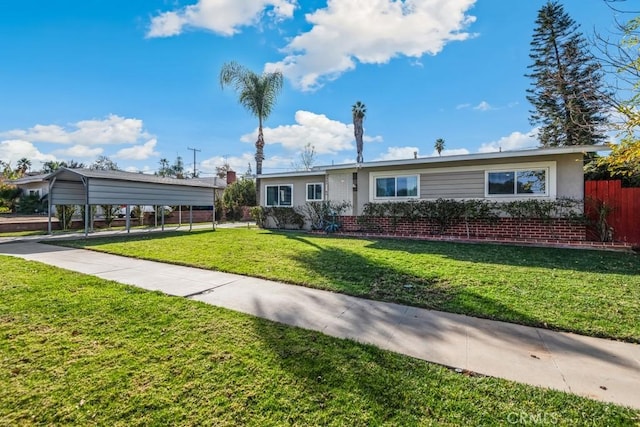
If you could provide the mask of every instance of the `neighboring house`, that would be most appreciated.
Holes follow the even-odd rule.
[[[569,146],[551,148],[431,157],[315,167],[311,171],[268,174],[261,175],[261,205],[267,207],[298,207],[310,201],[350,202],[351,207],[344,216],[358,216],[362,214],[365,204],[394,201],[450,199],[464,200],[471,199],[482,199],[502,202],[521,199],[555,200],[559,198],[584,199],[584,180],[583,163],[585,153],[609,150],[607,146]]]
[[[11,181],[11,183],[17,187],[22,190],[23,194],[28,195],[37,195],[41,197],[41,198],[47,195],[48,191],[48,183],[46,180],[47,174],[40,174],[36,175],[28,175]]]

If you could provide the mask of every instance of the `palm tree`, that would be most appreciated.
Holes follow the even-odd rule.
[[[22,176],[29,170],[32,164],[30,160],[26,158],[21,158],[17,163],[17,170],[20,174]]]
[[[366,113],[366,106],[362,102],[358,101],[352,106],[352,113],[354,128],[354,135],[356,140],[357,150],[357,163],[363,163],[363,121],[365,117]]]
[[[256,175],[262,174],[262,162],[264,159],[264,148],[263,123],[269,116],[274,106],[278,95],[282,89],[283,85],[283,75],[280,71],[268,72],[259,75],[234,61],[223,64],[221,69],[219,78],[222,89],[226,86],[231,85],[239,95],[239,103],[255,116],[259,120],[258,133],[258,137],[255,144],[256,148],[255,161],[256,159]],[[256,186],[258,192],[260,186]]]
[[[440,138],[438,138],[435,142],[434,147],[440,157],[442,151],[443,151],[445,146],[445,142],[444,139]]]

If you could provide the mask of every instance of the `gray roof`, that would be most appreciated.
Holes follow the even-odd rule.
[[[100,179],[109,179],[114,180],[162,184],[167,185],[172,185],[198,187],[215,188],[223,187],[222,185],[218,185],[215,179],[198,178],[194,179],[181,179],[157,176],[148,174],[108,170],[80,169],[71,169],[63,167],[46,176],[45,179],[50,180],[55,177],[61,180],[78,180],[82,177]]]
[[[39,174],[37,175],[29,175],[16,179],[10,181],[12,184],[17,185],[32,183],[37,182],[41,182],[45,180],[49,174]]]
[[[379,167],[394,166],[399,167],[424,164],[435,165],[453,162],[485,160],[505,158],[521,158],[552,155],[556,155],[576,153],[585,153],[601,151],[610,151],[611,147],[604,145],[582,145],[578,146],[569,146],[546,148],[480,153],[457,155],[422,157],[408,159],[377,161],[366,162],[358,164],[354,163],[318,166],[313,167],[311,172],[290,172],[270,174],[264,174],[260,177],[273,178],[289,176],[303,176],[307,174],[322,174],[332,170],[351,169],[362,169]]]

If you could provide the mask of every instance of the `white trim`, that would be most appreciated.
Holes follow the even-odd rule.
[[[499,165],[484,168],[484,188],[485,198],[497,201],[503,201],[520,200],[538,198],[555,200],[557,195],[557,166],[554,160],[549,162],[542,162],[522,163]],[[546,170],[545,194],[537,194],[491,195],[488,192],[488,174],[491,172],[514,172],[532,170]]]
[[[317,201],[321,201],[325,200],[325,194],[324,187],[325,187],[323,182],[311,182],[305,184],[305,200],[306,202]],[[311,185],[320,185],[321,189],[321,198],[319,199],[309,199],[308,196],[308,186],[310,186]]]
[[[264,207],[293,207],[294,191],[294,184],[264,184]],[[282,205],[280,198],[280,187],[289,187],[291,191],[291,204],[287,205]],[[268,194],[267,187],[278,187],[278,203],[275,205],[268,205]]]
[[[395,172],[385,171],[383,172],[373,172],[369,173],[369,188],[370,192],[369,197],[369,201],[395,201],[414,200],[420,198],[420,173],[414,173],[414,171],[401,171]],[[406,178],[408,177],[415,177],[417,182],[416,181],[417,192],[416,196],[390,197],[376,197],[376,179],[381,178],[394,178],[396,181],[396,193],[397,191],[397,178]]]
[[[551,200],[555,200],[557,196],[557,161],[544,161],[540,162],[510,163],[490,165],[479,165],[408,170],[394,170],[369,173],[369,202],[421,199],[420,194],[420,187],[421,183],[420,175],[424,174],[481,171],[485,172],[484,181],[484,185],[485,199],[489,199],[497,201],[508,201],[521,199],[540,198],[546,198]],[[487,194],[487,172],[491,172],[517,170],[530,170],[533,169],[547,169],[547,195],[537,195],[491,196]],[[375,198],[375,192],[376,188],[375,183],[375,179],[381,177],[415,176],[418,176],[418,197],[400,197]],[[465,200],[469,198],[460,198],[460,200]],[[436,200],[426,198],[423,200]]]

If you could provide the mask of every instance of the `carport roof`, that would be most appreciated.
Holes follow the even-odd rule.
[[[212,188],[223,188],[225,185],[218,185],[215,178],[211,179],[202,179],[198,178],[192,179],[179,179],[146,174],[121,171],[107,170],[79,169],[60,168],[45,177],[46,180],[50,180],[54,177],[61,180],[76,181],[80,181],[82,177],[88,178],[105,179],[149,183],[184,186]]]

